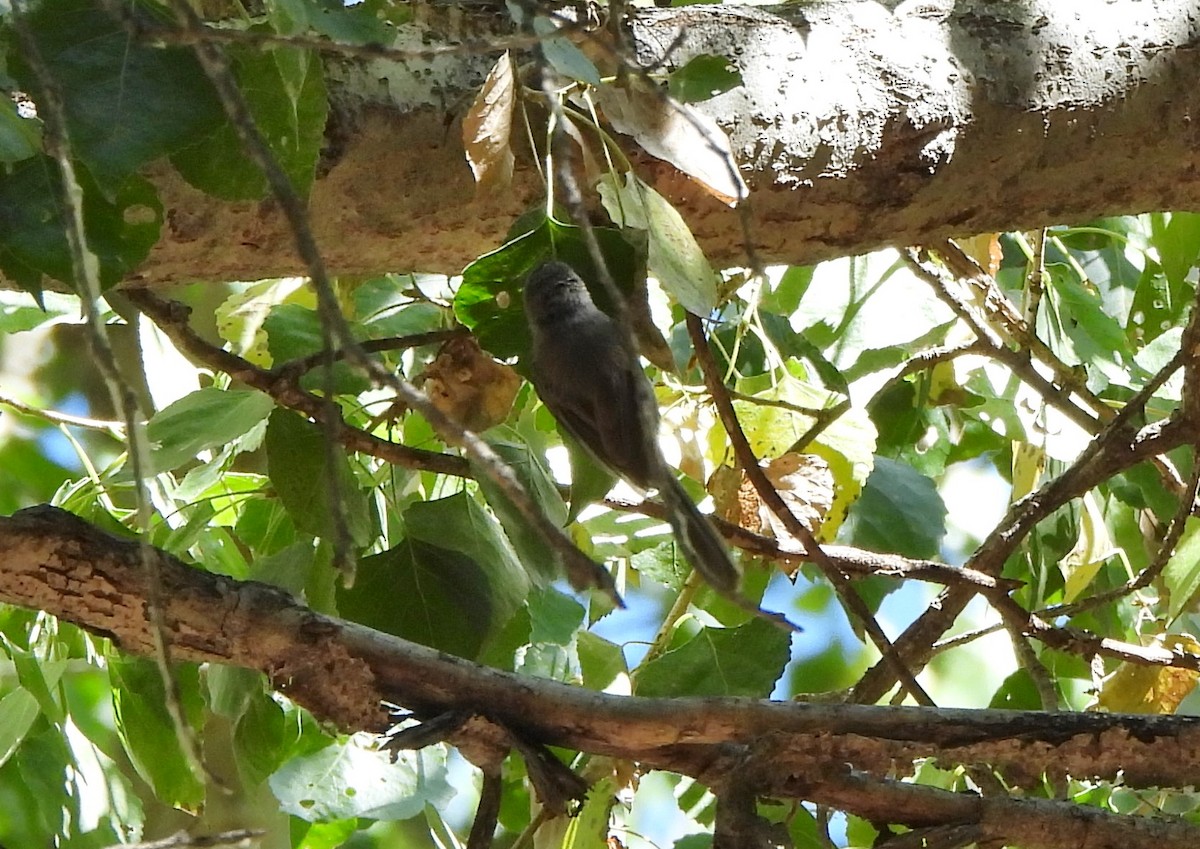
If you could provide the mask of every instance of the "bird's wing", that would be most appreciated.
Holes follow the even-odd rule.
[[[644,489],[653,485],[658,459],[657,439],[658,417],[652,390],[645,376],[634,359],[626,357],[621,363],[613,362],[601,377],[603,393],[597,393],[594,415],[600,426],[604,462],[628,480]]]
[[[643,409],[646,403],[654,404],[649,384],[633,359],[614,338],[611,343],[583,346],[578,349],[600,354],[590,359],[570,363],[558,362],[551,368],[534,361],[534,377],[542,398],[561,425],[602,464],[642,489],[650,486],[655,465],[654,454],[657,436],[657,411]],[[648,440],[644,435],[648,422],[654,429]]]

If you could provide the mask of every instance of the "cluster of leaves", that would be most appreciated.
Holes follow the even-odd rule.
[[[660,524],[613,510],[587,511],[612,483],[573,453],[569,492],[551,469],[560,443],[550,417],[527,389],[486,436],[550,518],[570,526],[583,549],[615,564],[632,613],[566,591],[551,557],[486,484],[407,468],[331,445],[326,432],[267,396],[179,357],[143,374],[153,449],[151,543],[212,572],[286,587],[313,607],[497,668],[591,687],[659,697],[693,695],[789,696],[850,686],[870,658],[821,576],[807,566],[795,585],[746,556],[746,592],[800,613],[814,637],[792,649],[785,635],[693,583]],[[1016,498],[1076,457],[1092,436],[987,357],[940,357],[930,369],[908,369],[918,355],[971,340],[961,321],[894,252],[780,271],[762,282],[714,274],[670,203],[631,173],[604,173],[595,187],[615,227],[595,230],[610,274],[626,292],[649,270],[667,292],[650,305],[676,366],[655,372],[657,394],[676,439],[668,446],[697,482],[732,462],[727,436],[700,392],[681,310],[714,317],[714,346],[751,448],[765,461],[804,451],[827,464],[834,493],[819,538],[914,558],[962,559],[975,543],[951,525],[945,492],[956,476],[1009,482]],[[164,820],[163,806],[198,811],[212,795],[179,741],[156,668],[41,613],[3,610],[0,627],[12,671],[0,680],[0,838],[5,845],[100,846],[137,836]],[[192,184],[223,199],[261,198],[267,190],[189,51],[132,43],[120,24],[85,0],[44,2],[26,20],[63,95],[84,192],[87,234],[108,285],[128,274],[157,241],[163,209],[139,169],[164,157]],[[246,671],[182,666],[175,673],[185,720],[249,800],[268,789],[295,848],[410,837],[454,845],[451,797],[471,794],[463,770],[442,746],[394,759],[365,739],[336,737]],[[1200,250],[1198,218],[1180,214],[1113,220],[1051,234],[1042,264],[1019,233],[995,240],[997,281],[1013,304],[1030,303],[1031,266],[1045,276],[1035,314],[1038,337],[1102,401],[1117,409],[1175,354],[1196,284],[1190,270]],[[520,361],[527,347],[518,282],[544,256],[565,257],[595,283],[591,254],[575,229],[543,214],[515,226],[510,242],[466,268],[460,281],[388,277],[340,283],[341,306],[358,339],[379,341],[465,325],[492,356]],[[1041,524],[1006,566],[1024,608],[1037,611],[1116,588],[1149,563],[1178,503],[1155,469],[1145,464],[1118,474]],[[118,533],[137,526],[129,468],[119,442],[64,427],[70,451],[27,419],[0,442],[7,477],[5,507],[46,499]],[[44,278],[72,279],[54,167],[16,101],[1,107],[0,271],[39,296]],[[231,50],[253,117],[301,193],[313,180],[327,105],[320,63],[305,50]],[[323,330],[310,293],[293,280],[199,287],[186,295],[197,307],[214,303],[212,338],[256,367],[296,363],[321,351]],[[1199,579],[1194,568],[1194,526],[1152,592],[1064,615],[1065,623],[1133,642],[1169,633],[1184,648]],[[676,805],[687,832],[712,826],[712,794],[673,776],[642,782],[629,809],[611,801],[628,783],[598,767],[598,782],[566,842],[597,846],[613,818],[632,829],[641,807]],[[421,416],[400,413],[350,365],[305,370],[300,387],[334,396],[347,425],[414,448],[449,451]],[[1121,669],[1106,686],[1084,658],[1043,649],[1062,704],[1081,708],[1100,685],[1106,706],[1171,711],[1191,689],[1156,672],[1140,678]],[[1029,673],[1010,663],[1007,678],[981,684],[971,644],[944,655],[932,669],[933,690],[950,703],[1042,707]],[[379,38],[375,5],[345,11],[279,2],[262,25],[284,34],[314,29],[347,41]],[[78,311],[77,303],[45,293],[42,312],[6,295],[0,329],[15,344]],[[631,87],[604,105],[621,126],[683,167],[689,157],[646,135],[647,94]],[[706,60],[671,78],[670,93],[686,102],[738,84],[726,63]],[[515,835],[533,820],[523,765],[508,761],[500,825]],[[1133,798],[1109,787],[1078,784],[1070,791],[1118,811],[1148,804],[1190,810],[1191,797]],[[598,84],[596,68],[566,40],[549,38],[541,49],[561,74]],[[857,582],[871,612],[913,618],[888,598],[917,599],[895,578]],[[816,845],[816,820],[808,809],[763,804],[763,815],[788,824],[796,845]],[[414,378],[433,367],[436,345],[384,354],[388,365]],[[41,97],[39,81],[6,33],[8,85]],[[50,409],[80,395],[90,374],[79,366],[36,406]],[[340,527],[355,551],[353,583],[334,567]],[[1147,413],[1163,417],[1179,403],[1179,382],[1165,383]],[[961,789],[970,778],[922,766],[920,782]],[[728,198],[740,193],[715,166],[696,176]],[[143,321],[136,340],[174,353],[168,338]],[[846,402],[844,412],[802,444],[818,415]],[[849,840],[869,843],[873,826],[849,817]],[[478,150],[474,164],[493,168],[504,152]],[[137,6],[148,25],[159,20],[154,6]],[[389,831],[375,821],[413,821]]]
[[[99,260],[101,282],[107,287],[126,277],[146,256],[159,237],[164,214],[154,186],[138,173],[149,163],[167,157],[182,176],[202,191],[230,201],[265,197],[267,181],[246,155],[208,80],[188,48],[155,47],[133,40],[122,22],[90,0],[55,0],[39,4],[25,14],[25,23],[63,100],[72,152],[78,163],[88,244]],[[0,159],[5,167],[0,182],[0,212],[8,223],[0,240],[0,271],[31,292],[41,292],[45,277],[72,282],[57,167],[42,149],[40,124],[30,116],[45,99],[40,77],[22,50],[13,29],[5,27],[0,47],[7,58],[3,88],[28,95],[0,101]],[[273,50],[233,49],[230,58],[255,120],[271,143],[272,151],[299,190],[306,192],[314,176],[328,108],[323,67],[311,51],[281,47]],[[287,33],[331,20],[343,21],[347,37],[360,20],[359,40],[383,39],[382,24],[366,9],[299,22],[289,17],[306,6],[288,3],[272,15],[271,28]],[[168,20],[166,11],[151,4],[135,4],[130,12],[152,26]]]

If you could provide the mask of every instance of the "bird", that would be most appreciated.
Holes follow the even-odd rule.
[[[561,426],[603,466],[643,492],[656,489],[666,509],[668,521],[687,560],[709,585],[726,597],[737,592],[741,574],[711,522],[701,513],[661,454],[658,443],[659,411],[650,383],[640,365],[628,331],[595,304],[583,280],[569,264],[552,259],[537,266],[527,277],[523,292],[525,314],[532,341],[529,370],[539,397]]]

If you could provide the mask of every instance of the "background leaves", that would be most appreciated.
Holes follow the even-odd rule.
[[[620,612],[563,584],[554,556],[493,484],[384,460],[363,447],[385,443],[445,456],[455,449],[352,364],[270,373],[273,398],[193,351],[183,353],[115,293],[103,315],[133,392],[147,407],[151,462],[149,539],[200,569],[276,585],[316,609],[501,669],[603,691],[657,697],[842,695],[876,659],[863,631],[812,564],[741,554],[747,593],[806,625],[796,640],[697,585],[662,523],[621,504],[634,496],[574,459],[532,389],[519,391],[506,421],[486,434],[549,518],[613,573],[630,607]],[[702,317],[739,419],[758,457],[827,465],[832,506],[817,533],[823,542],[955,564],[970,558],[1013,502],[1060,474],[1096,434],[1062,411],[1062,398],[1019,379],[998,351],[961,350],[974,333],[915,266],[894,250],[750,276],[738,269],[712,270],[666,186],[623,160],[591,123],[593,113],[730,202],[743,190],[721,153],[724,134],[688,104],[740,93],[746,83],[732,58],[708,53],[650,79],[605,73],[542,12],[529,21],[552,68],[566,76],[565,121],[588,161],[587,201],[616,224],[594,230],[616,286],[635,297],[672,353],[647,367],[664,416],[664,447],[696,496],[762,534],[773,530],[747,489],[700,486],[735,465],[682,327],[683,309]],[[206,816],[224,800],[183,756],[157,668],[41,613],[0,609],[0,844],[101,847],[171,832],[175,807]],[[138,527],[124,437],[78,326],[79,300],[43,288],[71,278],[57,165],[44,154],[39,82],[4,25],[8,100],[0,110],[0,271],[42,299],[0,292],[0,461],[4,510],[50,500],[116,533]],[[189,49],[135,37],[87,0],[45,0],[26,18],[64,95],[88,238],[106,287],[131,277],[169,225],[147,170],[173,168],[197,190],[229,201],[274,204]],[[175,670],[184,715],[247,817],[264,814],[280,846],[455,846],[476,796],[473,773],[443,746],[393,757],[374,738],[337,736],[255,673],[211,665]],[[1177,354],[1196,293],[1197,215],[1163,212],[1050,229],[1043,236],[984,234],[976,247],[1007,306],[1030,322],[1054,362],[1016,338],[1003,341],[1100,418],[1117,411]],[[1044,518],[1002,566],[1019,605],[1110,639],[1194,656],[1198,586],[1193,520],[1156,578],[1132,594],[1127,582],[1155,559],[1180,500],[1164,464],[1189,475],[1193,457],[1179,449],[1161,462],[1124,469]],[[520,292],[531,268],[554,256],[577,267],[604,308],[612,307],[582,233],[538,198],[499,247],[468,265],[460,280],[420,274],[337,279],[335,295],[357,339],[419,335],[371,355],[419,383],[440,351],[439,332],[463,324],[491,355],[519,369],[528,345]],[[1195,676],[1030,644],[1020,665],[983,604],[961,617],[972,638],[941,652],[921,676],[939,704],[1038,709],[1049,692],[1059,708],[1194,711]],[[309,49],[277,45],[229,47],[236,82],[269,146],[302,197],[321,168],[333,168],[357,116],[329,115],[329,87],[346,83]],[[207,343],[263,369],[297,365],[325,345],[312,291],[293,279],[182,285],[169,294],[192,308],[191,326]],[[658,845],[702,843],[713,822],[713,794],[673,777],[665,795],[627,766],[558,752],[597,785],[565,842],[599,846],[611,828],[633,847],[639,809],[679,813],[680,833],[651,835]],[[353,44],[389,44],[413,10],[387,1],[273,0],[234,27],[243,36],[320,34]],[[1190,794],[1168,790],[1145,795],[1087,778],[1024,792],[1069,797],[1113,810],[1195,811]],[[913,581],[875,576],[854,586],[892,634],[928,608],[933,591]],[[508,138],[532,113],[519,61],[502,95],[498,170],[544,140]],[[530,830],[535,816],[524,761],[504,761],[500,840]],[[787,829],[796,845],[826,845],[810,809],[763,801],[757,812]],[[313,397],[362,437],[354,449],[326,446],[326,431],[283,403]],[[896,775],[916,786],[967,788],[965,771],[899,763]],[[1180,406],[1182,379],[1160,387],[1136,424],[1158,423]],[[353,582],[333,569],[336,516],[344,519],[357,569]],[[870,846],[880,831],[850,815],[839,843]],[[170,24],[155,3],[123,7],[143,26]]]

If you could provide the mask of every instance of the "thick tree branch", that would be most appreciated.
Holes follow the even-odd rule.
[[[666,71],[703,52],[733,57],[744,84],[696,106],[728,131],[748,185],[753,246],[764,263],[805,263],[893,244],[931,243],[943,237],[1082,221],[1104,215],[1200,206],[1200,185],[1190,177],[1200,163],[1191,117],[1200,111],[1199,1],[1122,0],[1077,19],[1074,8],[1053,2],[947,4],[940,15],[921,3],[889,4],[861,0],[742,9],[721,5],[635,10],[628,26],[639,63]],[[478,198],[463,154],[457,120],[493,61],[491,56],[443,56],[417,76],[400,65],[326,54],[333,106],[325,154],[309,204],[313,229],[331,271],[342,274],[414,269],[450,273],[503,242],[510,223],[544,196],[532,158],[519,156],[512,184],[504,191]],[[167,209],[163,238],[138,273],[138,280],[253,279],[305,272],[290,250],[291,236],[280,210],[268,202],[222,203],[189,188],[164,162],[151,173]],[[640,153],[628,142],[640,172],[679,208],[715,265],[746,263],[740,217],[670,165]],[[397,29],[399,48],[421,48],[446,38],[416,22]],[[387,85],[399,73],[405,86]]]
[[[1122,777],[1127,786],[1184,786],[1194,781],[1194,765],[1200,758],[1200,718],[1037,713],[781,703],[741,699],[651,699],[613,696],[497,671],[310,611],[274,588],[202,572],[163,554],[159,566],[166,602],[163,618],[177,658],[234,664],[265,672],[274,685],[318,715],[348,729],[383,730],[390,720],[380,701],[402,704],[423,719],[466,712],[503,727],[527,744],[556,745],[638,761],[646,766],[686,773],[719,788],[730,774],[752,775],[757,793],[810,799],[894,822],[922,825],[929,817],[894,795],[902,790],[878,781],[920,758],[936,757],[943,764],[988,763],[1013,786],[1039,786],[1043,776]],[[0,520],[0,600],[47,611],[109,637],[128,652],[149,653],[152,643],[144,605],[145,575],[139,564],[137,544],[112,537],[57,509],[42,507]],[[1079,817],[1098,818],[1093,827],[1110,836],[1110,845],[1146,845],[1118,841],[1108,829],[1166,828],[1163,846],[1185,846],[1176,835],[1200,841],[1197,831],[1177,823],[1152,825],[1058,805],[1063,824]],[[978,799],[951,795],[939,802],[965,814],[980,809]],[[450,741],[469,745],[478,723],[469,722],[451,732]],[[846,764],[871,781],[849,788]],[[1049,840],[1027,842],[1031,846],[1103,845]],[[1007,831],[1000,818],[994,832],[1011,836],[1027,832]]]

